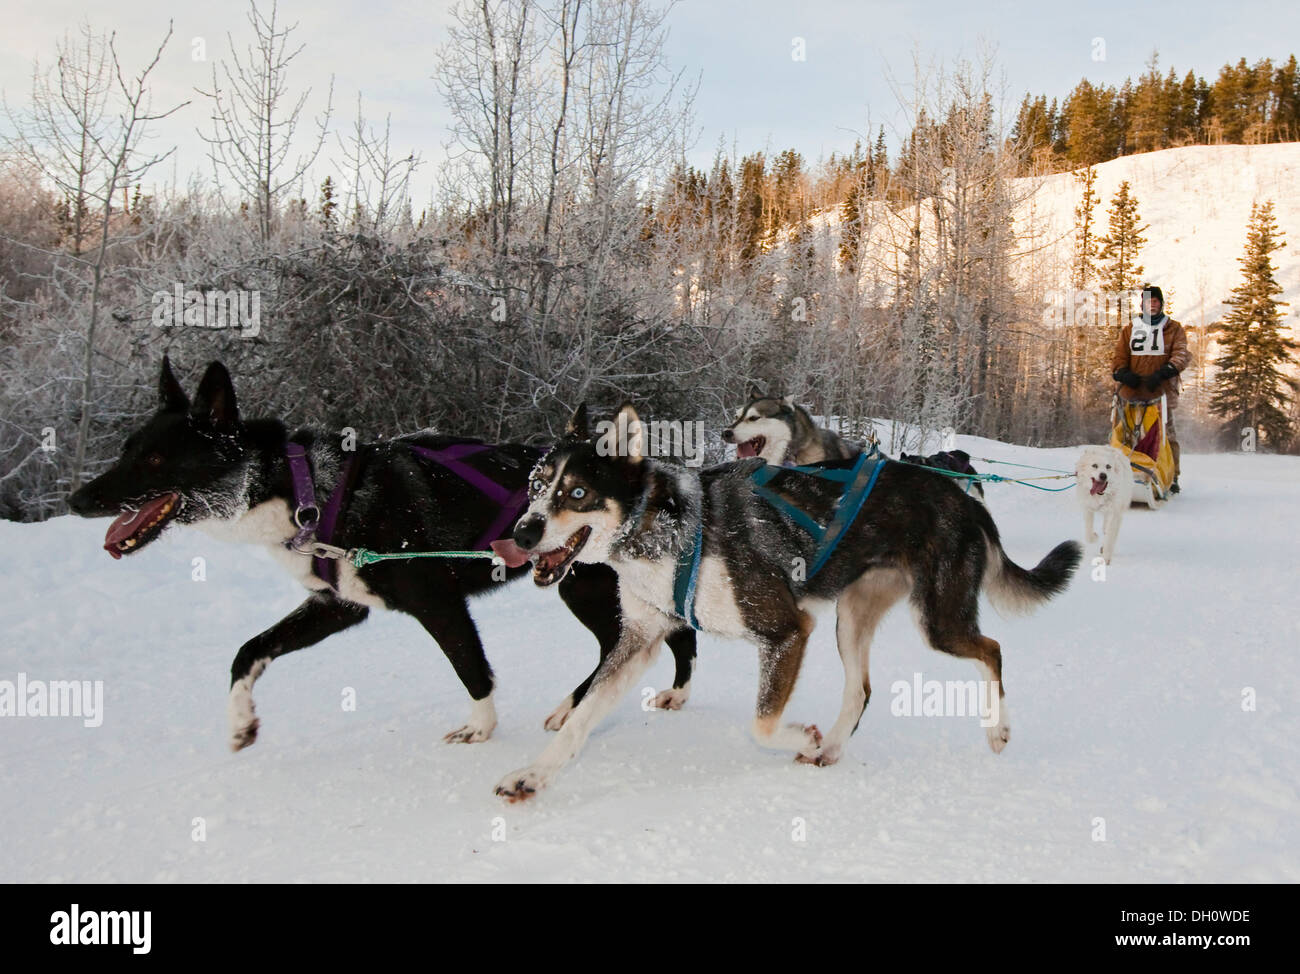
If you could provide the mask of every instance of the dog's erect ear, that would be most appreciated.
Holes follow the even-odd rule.
[[[748,401],[751,402],[767,397],[764,389],[759,384],[750,382],[747,392]]]
[[[201,381],[191,410],[194,415],[210,420],[215,427],[233,427],[238,421],[238,412],[234,388],[230,375],[223,364],[217,360],[209,365]]]
[[[641,463],[645,453],[645,428],[634,407],[629,403],[625,403],[620,409],[615,421],[617,430],[624,435],[626,446],[625,460],[634,465]]]
[[[189,408],[190,403],[180,384],[174,375],[169,362],[169,357],[165,355],[163,359],[159,384],[160,405],[165,411],[184,412]]]
[[[784,406],[790,409],[795,409],[795,401],[793,396],[787,395],[781,399]]]
[[[566,426],[565,432],[568,436],[587,441],[589,434],[588,409],[586,403],[581,403],[571,416]]]

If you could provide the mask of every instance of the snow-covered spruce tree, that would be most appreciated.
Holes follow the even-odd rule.
[[[1288,303],[1276,300],[1282,289],[1277,282],[1271,255],[1285,246],[1276,222],[1272,200],[1262,204],[1253,205],[1244,256],[1238,259],[1243,271],[1243,281],[1226,301],[1232,310],[1211,327],[1221,349],[1215,364],[1217,370],[1210,408],[1215,415],[1226,418],[1221,432],[1227,445],[1237,445],[1244,429],[1255,430],[1272,449],[1285,450],[1295,436],[1288,414],[1298,383],[1284,372],[1286,365],[1295,363],[1295,352],[1300,345],[1283,332],[1283,309]]]
[[[1080,202],[1074,211],[1074,259],[1072,269],[1072,285],[1077,289],[1089,288],[1099,274],[1096,263],[1098,244],[1094,211],[1099,199],[1096,187],[1097,169],[1091,166],[1074,172],[1074,179],[1080,190]]]
[[[1095,318],[1096,306],[1090,294],[1081,303],[1076,300],[1074,310],[1083,320],[1074,322],[1070,329],[1070,363],[1067,396],[1076,409],[1086,412],[1094,410],[1105,397],[1103,391],[1110,376],[1110,370],[1106,367],[1113,342],[1104,320]],[[1075,172],[1074,178],[1080,190],[1080,201],[1074,212],[1074,248],[1071,272],[1071,283],[1076,292],[1089,292],[1097,286],[1102,274],[1098,265],[1099,237],[1095,209],[1100,200],[1096,185],[1098,173],[1094,166]]]
[[[1150,226],[1141,224],[1137,198],[1132,194],[1128,181],[1123,181],[1113,199],[1108,214],[1108,234],[1099,241],[1098,259],[1104,264],[1101,270],[1101,284],[1104,291],[1114,296],[1114,306],[1120,328],[1134,311],[1126,295],[1140,285],[1144,268],[1138,261],[1138,253],[1147,241],[1143,234]]]
[[[1105,265],[1101,270],[1101,280],[1105,290],[1116,293],[1134,289],[1140,284],[1144,268],[1137,262],[1140,249],[1148,242],[1142,233],[1150,227],[1141,223],[1137,198],[1132,195],[1129,182],[1123,181],[1113,199],[1108,214],[1108,234],[1099,241],[1100,249],[1097,256]]]

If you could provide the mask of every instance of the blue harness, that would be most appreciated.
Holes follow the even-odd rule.
[[[697,522],[692,544],[684,546],[678,557],[674,578],[673,593],[675,614],[684,621],[693,629],[697,630],[701,628],[695,615],[694,606],[702,551],[703,521],[702,516]]]
[[[814,466],[779,467],[765,464],[752,474],[753,491],[810,535],[819,544],[806,578],[810,581],[826,564],[872,491],[880,472],[890,460],[874,448],[861,454],[850,469],[830,469]],[[843,486],[829,524],[824,525],[766,486],[774,477],[787,470],[839,483]],[[673,585],[674,613],[696,631],[701,628],[695,615],[694,607],[701,556],[703,529],[702,516],[696,527],[692,544],[686,545],[678,555]]]

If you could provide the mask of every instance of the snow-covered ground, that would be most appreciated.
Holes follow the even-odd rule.
[[[704,637],[693,697],[683,712],[642,712],[639,692],[628,697],[552,787],[527,806],[504,806],[491,792],[501,775],[528,763],[545,744],[544,715],[594,664],[594,643],[550,592],[523,581],[476,603],[475,613],[499,680],[500,727],[488,743],[464,746],[439,741],[467,715],[467,698],[442,655],[413,620],[390,613],[272,665],[256,687],[263,734],[248,751],[226,751],[225,702],[229,663],[240,643],[294,607],[302,596],[263,553],[176,528],[140,556],[116,563],[99,547],[107,522],[0,523],[5,597],[0,609],[0,678],[103,680],[103,726],[68,718],[0,718],[0,881],[1021,881],[1300,881],[1300,620],[1296,608],[1300,458],[1237,454],[1184,457],[1186,492],[1162,511],[1132,510],[1104,582],[1083,571],[1066,594],[1027,619],[1003,620],[987,609],[984,630],[1002,642],[1013,738],[1000,757],[990,752],[976,718],[891,716],[891,683],[972,678],[974,668],[924,648],[904,609],[884,623],[872,654],[873,700],[840,765],[821,770],[757,748],[747,733],[757,683],[753,649]],[[1072,496],[996,484],[989,501],[1012,557],[1027,565],[1082,528]],[[842,676],[829,617],[821,619],[788,717],[830,725],[839,706]],[[1055,467],[1072,466],[1072,450],[1037,450],[958,438],[973,455]],[[643,681],[661,689],[672,677],[667,652]],[[191,580],[195,557],[206,559],[206,581]],[[356,691],[356,711],[343,709],[346,687]]]

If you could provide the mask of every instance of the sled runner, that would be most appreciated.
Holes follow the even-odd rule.
[[[1110,445],[1125,453],[1129,458],[1134,478],[1134,502],[1144,502],[1154,510],[1168,500],[1175,473],[1173,454],[1166,434],[1167,407],[1164,395],[1157,399],[1146,401],[1128,401],[1116,396],[1112,406],[1112,430]]]

